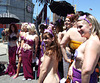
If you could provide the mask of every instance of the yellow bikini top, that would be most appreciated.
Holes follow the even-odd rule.
[[[78,48],[83,42],[82,42],[71,40],[69,44],[70,48],[74,50]]]

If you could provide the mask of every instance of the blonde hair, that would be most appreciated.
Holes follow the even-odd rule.
[[[24,31],[24,27],[29,24],[27,23],[22,23],[21,27],[21,31]]]
[[[90,15],[86,18],[90,21],[90,22],[92,25],[92,30],[91,31],[94,36],[96,34],[99,38],[100,36],[100,25],[94,16]]]
[[[27,28],[33,32],[36,32],[36,29],[35,24],[29,23],[27,27]]]

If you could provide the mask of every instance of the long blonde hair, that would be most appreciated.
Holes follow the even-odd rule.
[[[100,36],[100,25],[94,16],[90,15],[86,18],[90,21],[90,22],[92,25],[92,27],[91,34],[95,35],[96,34],[99,38]]]
[[[22,23],[21,27],[21,31],[24,32],[24,27],[28,25],[27,21],[26,23]]]

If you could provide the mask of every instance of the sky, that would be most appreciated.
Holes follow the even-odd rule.
[[[82,11],[87,12],[93,15],[98,21],[100,24],[100,0],[63,0],[64,1],[66,1],[71,4],[74,5],[76,5],[76,11]],[[43,7],[43,5],[37,6],[37,4],[40,4],[35,2],[37,0],[33,0],[33,2],[35,5],[34,12],[33,16],[36,17],[36,15],[38,15]],[[47,17],[51,18],[50,19],[51,22],[53,19],[53,14],[54,13],[50,12],[49,6],[47,9]],[[54,0],[55,1],[62,1],[62,0]],[[91,9],[93,10],[90,10]]]

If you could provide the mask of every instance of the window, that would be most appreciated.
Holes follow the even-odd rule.
[[[10,5],[10,0],[0,0],[0,5]]]

